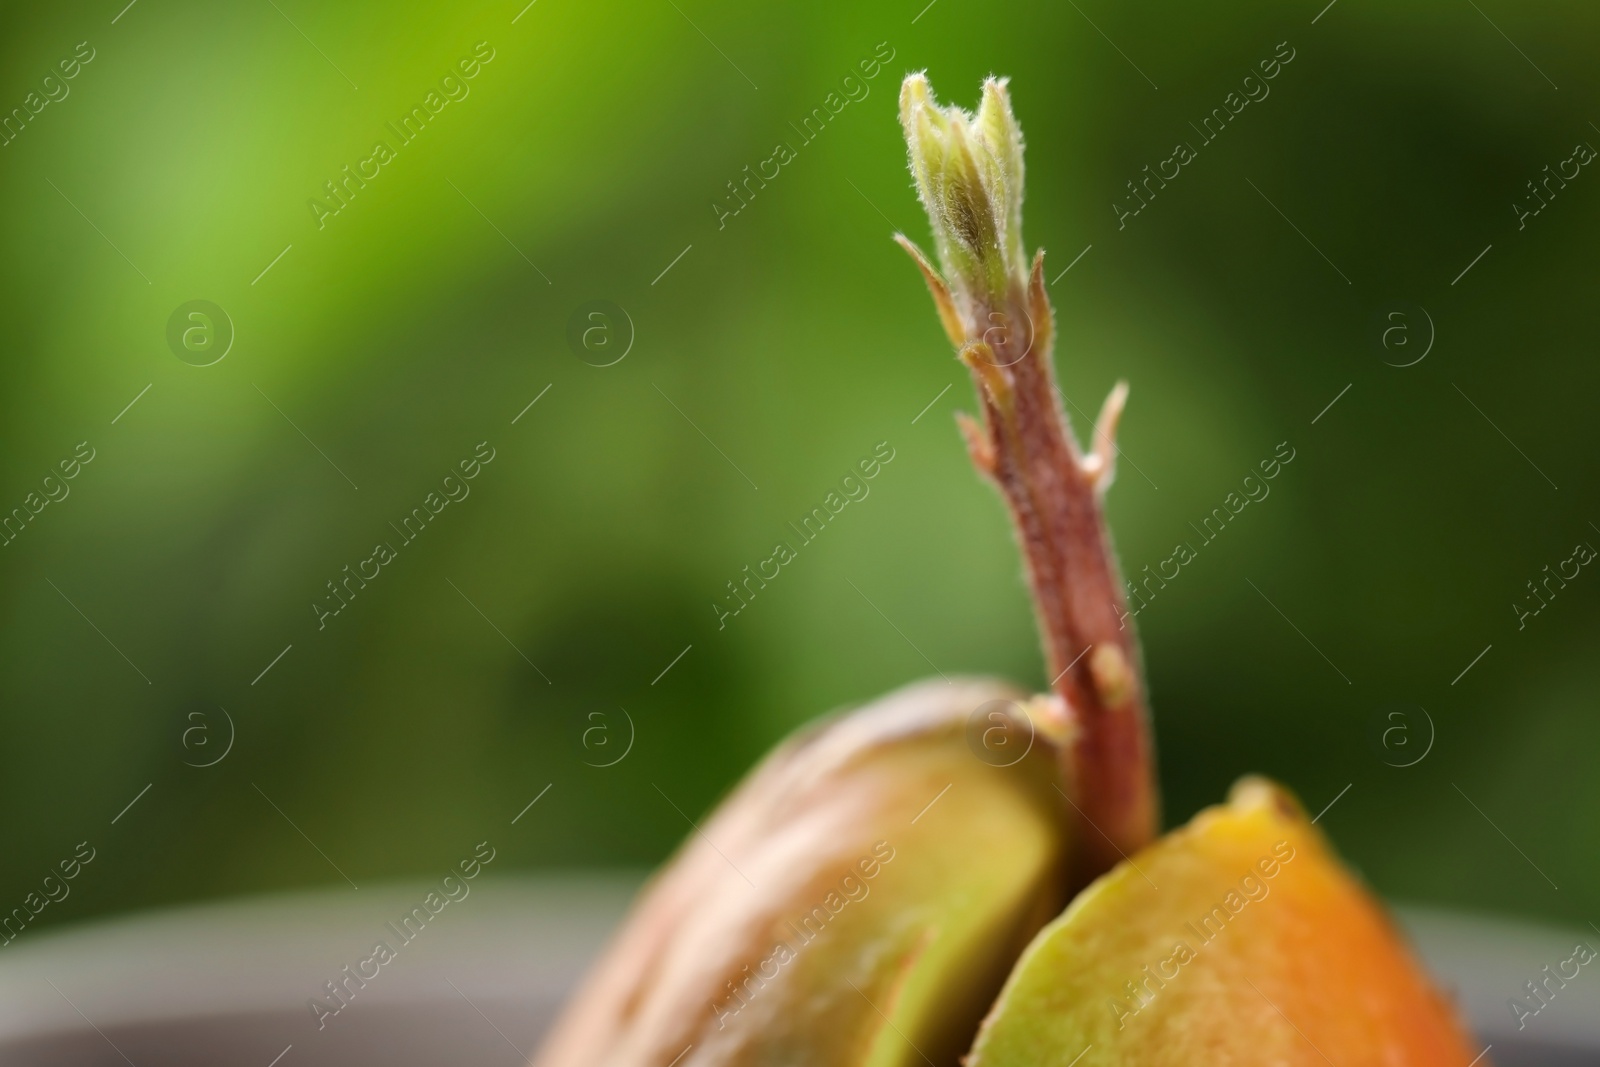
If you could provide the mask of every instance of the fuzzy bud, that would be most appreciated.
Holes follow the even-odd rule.
[[[932,225],[937,253],[948,285],[960,305],[994,307],[1004,304],[1009,290],[1027,285],[1028,263],[1021,236],[1021,206],[1023,186],[1023,145],[1021,132],[1010,105],[1006,80],[991,78],[984,83],[982,101],[975,115],[953,106],[942,107],[932,98],[926,77],[919,73],[906,78],[900,98],[900,117],[919,194]]]

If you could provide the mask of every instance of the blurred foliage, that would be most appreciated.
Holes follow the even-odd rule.
[[[1110,516],[1129,572],[1163,559],[1281,440],[1297,460],[1139,616],[1153,686],[1169,822],[1184,819],[1249,770],[1281,777],[1316,811],[1353,783],[1322,823],[1369,880],[1390,896],[1583,920],[1600,904],[1600,806],[1592,770],[1600,579],[1585,571],[1521,631],[1510,603],[1596,529],[1595,231],[1600,180],[1586,169],[1520,231],[1511,204],[1579,141],[1600,144],[1593,49],[1600,11],[1574,3],[1431,3],[1183,4],[743,4],[714,0],[473,5],[113,3],[12,7],[0,15],[0,105],[17,106],[85,39],[96,55],[1,153],[1,507],[16,507],[81,440],[96,456],[3,552],[0,906],[12,907],[85,838],[101,855],[40,923],[205,897],[322,884],[427,874],[485,837],[521,868],[655,863],[759,754],[804,720],[939,669],[1045,681],[1003,509],[971,472],[949,417],[971,396],[893,228],[926,240],[893,113],[898,77],[925,67],[944,99],[973,105],[982,75],[1007,73],[1029,142],[1028,242],[1050,249],[1062,382],[1080,429],[1118,376],[1134,385]],[[897,458],[744,612],[719,631],[712,601],[881,440]],[[482,40],[495,58],[321,230],[308,204]],[[497,458],[323,630],[310,606],[483,440]],[[1296,58],[1124,229],[1111,205],[1285,40]],[[238,335],[223,361],[198,368],[176,359],[164,336],[173,309],[198,297],[226,308]],[[568,318],[594,298],[624,307],[638,335],[626,360],[599,369],[568,348]],[[1426,760],[1386,767],[1381,709],[1399,700],[1427,708],[1438,734]],[[808,145],[792,129],[883,42],[895,57]],[[781,140],[798,156],[720,228],[714,203]],[[1429,357],[1408,369],[1379,339],[1403,309],[1421,350],[1420,306],[1438,329]]]

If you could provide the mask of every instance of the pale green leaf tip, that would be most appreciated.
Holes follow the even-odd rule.
[[[937,254],[952,290],[970,300],[992,305],[1001,301],[1013,284],[1025,284],[1029,267],[1021,238],[1021,207],[1024,174],[1022,134],[1012,109],[1005,79],[989,78],[984,83],[980,105],[975,115],[955,106],[940,106],[933,96],[926,75],[918,71],[904,79],[900,100],[900,119],[907,141],[911,167],[921,200],[930,218]]]

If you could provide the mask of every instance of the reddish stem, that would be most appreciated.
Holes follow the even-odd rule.
[[[1080,824],[1075,877],[1082,885],[1151,841],[1159,826],[1146,695],[1137,638],[1129,622],[1119,569],[1108,538],[1100,500],[1115,459],[1112,438],[1124,391],[1119,385],[1097,427],[1095,448],[1086,460],[1074,441],[1056,389],[1052,367],[1053,314],[1044,291],[1041,252],[1026,287],[1014,283],[1002,308],[979,307],[971,318],[991,326],[977,339],[969,338],[960,355],[971,369],[983,407],[983,425],[963,422],[973,460],[999,488],[1009,507],[1024,555],[1053,689],[1066,703],[1073,726],[1061,751],[1066,788]]]

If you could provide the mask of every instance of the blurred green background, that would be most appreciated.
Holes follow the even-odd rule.
[[[454,5],[112,3],[11,6],[0,16],[0,106],[18,108],[83,40],[95,56],[0,152],[1,508],[19,507],[84,440],[96,457],[1,550],[0,911],[16,906],[83,839],[98,856],[39,924],[234,894],[435,874],[489,839],[500,871],[653,864],[759,755],[802,721],[941,669],[1046,682],[1002,506],[970,470],[950,418],[972,395],[892,230],[926,241],[894,114],[899,77],[925,67],[943,99],[973,105],[984,74],[1007,73],[1028,141],[1027,241],[1045,247],[1059,323],[1058,368],[1080,430],[1118,376],[1133,383],[1110,519],[1129,572],[1160,561],[1282,441],[1297,458],[1142,614],[1169,823],[1183,820],[1251,770],[1281,777],[1304,798],[1357,868],[1387,896],[1584,922],[1600,912],[1600,724],[1595,715],[1600,579],[1587,568],[1520,629],[1513,603],[1584,540],[1596,545],[1596,176],[1587,165],[1519,230],[1527,183],[1600,138],[1594,53],[1600,10],[1571,2],[1241,3],[731,3],[720,0]],[[719,631],[712,602],[881,441],[896,459],[744,612]],[[312,607],[484,440],[496,459],[323,630]],[[195,298],[223,307],[236,334],[225,359],[197,368],[168,347],[168,317]],[[409,145],[388,131],[482,41],[494,55]],[[1191,130],[1283,42],[1295,56],[1212,144]],[[383,139],[396,155],[320,229],[308,202]],[[1181,140],[1199,156],[1120,230],[1112,204]],[[614,366],[568,345],[568,323],[595,299],[616,304],[605,339],[634,344]],[[781,141],[797,156],[721,227],[715,203]],[[854,73],[860,90],[809,144],[793,128]],[[894,56],[871,81],[857,67],[881,48]]]

